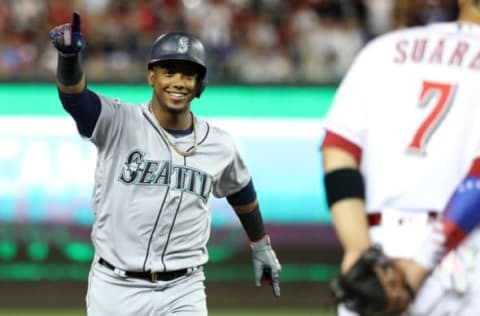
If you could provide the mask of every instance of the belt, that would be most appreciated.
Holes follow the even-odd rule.
[[[142,279],[153,282],[160,281],[170,281],[186,274],[190,269],[183,269],[171,271],[159,272],[155,272],[147,271],[143,272],[137,271],[124,271],[117,268],[102,258],[97,261],[102,265],[119,274],[123,276],[134,278]]]
[[[381,224],[382,222],[382,213],[371,213],[367,215],[367,219],[369,226],[377,226]],[[433,221],[437,219],[440,213],[431,211],[429,212],[428,213],[428,220],[429,222]],[[399,218],[399,220],[398,224],[402,225],[402,218]]]

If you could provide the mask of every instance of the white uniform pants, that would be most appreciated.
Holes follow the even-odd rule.
[[[122,277],[114,272],[95,261],[90,271],[88,288],[86,300],[88,316],[165,316],[169,315],[180,316],[206,316],[207,312],[205,288],[204,284],[205,276],[201,267],[179,278],[169,281],[160,281],[153,283],[146,280]]]
[[[435,270],[420,290],[405,316],[465,316],[480,315],[480,257],[479,253],[480,245],[480,230],[476,230],[465,242],[442,263],[442,267]],[[384,214],[381,225],[369,228],[372,241],[382,245],[386,254],[391,257],[406,258],[411,258],[424,238],[431,233],[432,226],[428,222],[428,214],[407,214],[393,211]],[[338,316],[359,316],[348,310],[343,306],[339,306],[337,310]]]
[[[447,256],[429,278],[419,292],[415,301],[411,306],[409,315],[416,316],[463,316],[480,315],[480,274],[480,230],[476,229],[469,237],[458,249]]]

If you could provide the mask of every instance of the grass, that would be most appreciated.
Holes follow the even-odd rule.
[[[309,309],[311,310],[293,309],[283,309],[275,310],[271,309],[267,310],[221,310],[212,310],[209,312],[209,316],[311,316],[333,316],[335,315],[333,311],[326,311]],[[0,309],[0,316],[84,316],[87,314],[82,310],[16,310],[18,309],[6,310]]]

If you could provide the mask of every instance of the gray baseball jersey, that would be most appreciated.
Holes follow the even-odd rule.
[[[116,99],[112,99],[99,95],[102,107],[100,115],[90,140],[96,145],[98,151],[93,198],[95,220],[92,232],[92,238],[97,256],[101,257],[120,269],[135,271],[167,271],[198,266],[207,262],[208,256],[206,245],[210,234],[211,215],[208,200],[211,193],[217,197],[224,197],[239,191],[249,183],[251,177],[230,135],[200,119],[195,119],[195,132],[181,137],[174,138],[160,126],[146,103],[139,106],[127,105]],[[173,143],[182,150],[186,151],[194,144],[194,133],[196,135],[199,146],[194,155],[186,157],[178,154],[168,142]]]

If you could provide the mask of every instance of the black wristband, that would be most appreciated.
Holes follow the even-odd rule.
[[[257,205],[253,211],[247,213],[237,214],[241,222],[243,227],[247,234],[250,241],[256,241],[260,239],[266,235],[265,229],[262,217],[258,205]]]
[[[365,199],[365,189],[363,177],[361,173],[357,169],[351,168],[346,168],[342,169],[338,169],[331,172],[325,174],[324,180],[328,206],[330,207],[336,202],[343,199],[348,198],[359,198],[363,200]]]
[[[67,56],[60,54],[58,54],[57,71],[57,80],[65,86],[72,86],[78,84],[82,78],[83,74],[82,67],[80,61],[80,54],[71,55]]]
[[[238,192],[235,193],[228,196],[227,195],[227,200],[229,204],[233,206],[238,205],[244,205],[248,204],[252,202],[256,199],[256,192],[252,180],[250,180],[248,184]]]

